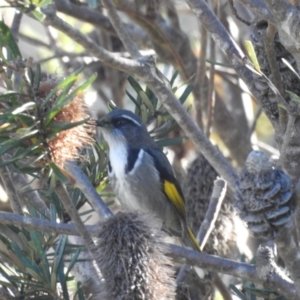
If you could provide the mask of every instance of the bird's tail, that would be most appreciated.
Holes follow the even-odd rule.
[[[193,233],[189,227],[187,227],[187,233],[189,240],[190,243],[194,250],[199,251],[197,252],[201,252],[200,246],[199,245]]]

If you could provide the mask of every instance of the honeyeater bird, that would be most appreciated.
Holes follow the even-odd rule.
[[[192,232],[187,224],[184,197],[180,185],[175,177],[171,166],[166,156],[159,148],[153,140],[148,132],[146,127],[138,116],[127,110],[117,109],[110,112],[100,119],[95,121],[96,126],[100,127],[103,136],[109,147],[109,156],[108,173],[111,185],[118,199],[125,210],[133,212],[136,211],[155,215],[162,223],[163,228],[172,235],[180,237],[183,244],[187,246],[191,246],[194,250],[200,251],[200,248]]]

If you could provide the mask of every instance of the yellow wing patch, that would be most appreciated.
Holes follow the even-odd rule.
[[[184,217],[184,218],[186,217],[186,213],[185,204],[183,199],[174,184],[166,180],[164,182],[164,191],[169,199],[175,206],[180,215]]]
[[[184,201],[178,190],[174,184],[166,180],[164,182],[164,191],[167,196],[172,203],[173,203],[176,208],[178,212],[182,217],[185,221],[186,215],[186,210]],[[191,230],[191,229],[187,227],[187,234],[193,246],[194,250],[201,252],[201,250],[194,235]]]

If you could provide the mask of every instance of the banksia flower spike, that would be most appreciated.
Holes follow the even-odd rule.
[[[107,299],[120,299],[124,300],[141,299],[155,300],[170,299],[174,299],[175,295],[175,284],[174,273],[170,259],[165,254],[165,250],[161,243],[161,231],[156,226],[154,222],[149,220],[147,216],[143,216],[132,213],[118,213],[118,214],[102,223],[98,241],[98,247],[101,257],[101,272],[104,278],[106,290]]]
[[[26,172],[31,171],[36,172],[54,163],[62,168],[67,160],[73,160],[79,158],[78,148],[83,148],[88,144],[92,144],[91,131],[89,125],[85,124],[88,118],[82,92],[96,78],[95,74],[86,80],[83,84],[73,87],[81,70],[76,71],[68,77],[64,79],[55,76],[45,79],[41,79],[40,70],[39,66],[37,65],[35,72],[30,72],[30,80],[24,82],[24,87],[22,93],[18,94],[18,100],[14,99],[15,95],[9,97],[4,101],[5,107],[2,111],[4,116],[3,121],[4,126],[0,129],[3,138],[0,142],[0,155],[9,152],[12,158],[4,162],[0,163],[1,166],[7,165],[14,162],[17,169],[23,170],[26,164]],[[22,160],[22,163],[17,163]]]
[[[289,177],[282,171],[272,167],[271,163],[264,153],[259,151],[252,151],[248,156],[246,161],[245,168],[241,174],[239,183],[237,187],[238,191],[236,194],[237,201],[235,206],[239,212],[241,219],[245,221],[251,233],[256,237],[267,239],[275,239],[278,235],[280,230],[291,225],[292,217],[294,206],[291,188],[291,182]]]
[[[67,160],[74,160],[78,158],[78,149],[92,143],[91,133],[92,129],[86,124],[82,124],[75,127],[60,131],[51,139],[47,142],[50,155],[52,160],[58,165],[62,167]],[[82,94],[79,94],[74,97],[72,101],[62,108],[55,116],[52,121],[52,125],[71,123],[76,123],[88,118],[87,109]],[[41,82],[39,88],[38,96],[41,97],[46,96],[55,88],[57,79],[48,79]],[[52,101],[50,99],[47,109],[51,110]],[[56,98],[55,94],[52,98]]]

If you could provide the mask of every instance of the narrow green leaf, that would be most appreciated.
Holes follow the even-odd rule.
[[[237,287],[232,284],[230,284],[229,288],[230,286],[230,288],[235,294],[237,296],[242,300],[247,300],[247,298]]]
[[[20,96],[23,94],[13,91],[4,91],[6,92],[1,92],[0,95],[0,101],[7,100],[14,96]]]
[[[289,95],[290,96],[292,101],[298,104],[300,104],[300,97],[292,92],[287,90],[286,91]]]
[[[67,122],[55,122],[52,124],[51,125],[51,129],[53,129],[57,132],[56,133],[61,131],[70,129],[77,126],[81,125],[87,122],[90,118],[91,117],[84,119],[80,121],[71,123]]]
[[[58,180],[64,183],[69,183],[69,179],[68,178],[63,172],[61,168],[57,166],[53,161],[52,163],[49,164],[51,165],[49,165],[51,169],[52,169],[54,174]]]
[[[89,79],[79,86],[73,91],[68,95],[59,103],[54,104],[51,110],[46,117],[46,119],[45,124],[48,125],[55,116],[60,112],[62,108],[71,102],[77,94],[81,92],[85,89],[96,79],[97,75],[98,74],[93,74],[92,76],[88,78]]]
[[[185,141],[189,138],[185,137],[177,137],[175,138],[165,139],[156,141],[156,144],[161,148],[175,145],[177,144],[187,142]]]
[[[40,146],[35,145],[26,149],[18,155],[14,155],[11,159],[8,159],[0,163],[0,167],[3,167],[8,165],[16,161],[17,161],[26,156],[39,147]],[[2,153],[2,146],[0,152]],[[11,147],[9,148],[14,148],[12,147]],[[7,151],[3,152],[4,153]]]
[[[38,0],[38,3],[33,3],[38,7],[42,7],[48,5],[52,3],[52,0]],[[36,0],[35,2],[37,2]]]
[[[255,52],[254,47],[251,41],[247,40],[246,40],[244,44],[250,59],[253,64],[255,69],[257,70],[255,71],[261,72],[258,60]]]
[[[5,21],[0,21],[0,38],[2,41],[2,45],[4,45],[8,47],[11,52],[12,56],[13,54],[14,59],[21,58],[21,53],[17,44],[11,32],[9,27],[3,22]]]
[[[33,11],[32,12],[32,13],[36,20],[40,22],[43,22],[45,18],[45,15],[40,12],[41,11],[35,10]]]
[[[135,113],[139,114],[140,113],[140,103],[138,103],[134,97],[127,91],[126,92],[126,93],[129,98],[135,105],[136,109],[138,109],[139,111]]]
[[[50,100],[58,91],[66,88],[67,91],[69,91],[72,86],[76,81],[78,79],[78,75],[82,72],[83,68],[84,67],[81,67],[59,83],[47,96],[43,102],[41,106],[42,108],[46,106]]]
[[[145,92],[147,96],[155,110],[157,109],[158,100],[154,93],[147,87],[146,86],[146,90]]]
[[[185,104],[184,103],[192,91],[193,89],[193,85],[188,85],[181,96],[180,96],[179,100],[181,104]]]
[[[172,88],[173,86],[175,81],[179,73],[179,72],[177,69],[172,76],[171,81],[170,79],[170,84]]]
[[[152,115],[154,114],[155,110],[150,100],[147,96],[144,91],[140,91],[139,94],[140,98],[141,96],[142,101],[149,110]]]
[[[142,87],[140,85],[134,78],[135,77],[130,76],[129,75],[127,79],[128,81],[132,87],[136,92],[138,95],[140,91],[143,91]]]
[[[78,258],[80,253],[81,253],[81,249],[77,249],[75,253],[72,258],[71,262],[70,262],[65,275],[66,275],[67,278],[68,276],[68,275],[77,261]]]

